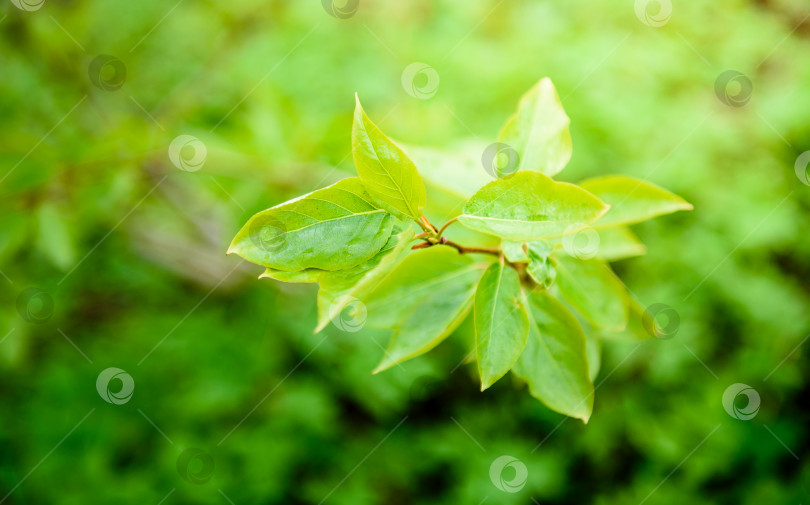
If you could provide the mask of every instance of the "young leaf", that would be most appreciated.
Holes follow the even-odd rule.
[[[530,319],[529,339],[524,350],[513,371],[526,380],[531,394],[553,410],[582,420],[587,423],[592,411],[593,403],[593,385],[590,377],[586,351],[585,335],[575,317],[560,303],[544,292],[529,295]]]
[[[520,356],[526,343],[529,330],[529,323],[525,305],[521,299],[521,290],[518,274],[513,268],[505,266],[503,262],[490,264],[479,283],[475,294],[474,317],[477,361],[482,384],[482,391],[488,388],[509,371]]]
[[[328,187],[282,204],[254,215],[235,237],[228,251],[255,263],[277,270],[296,271],[312,268],[335,270],[350,268],[368,260],[380,250],[389,238],[394,223],[391,215],[373,205],[371,199],[358,178],[348,178]]]
[[[426,295],[396,327],[384,356],[374,373],[378,373],[398,363],[425,353],[434,348],[456,329],[468,314],[471,308],[477,283],[481,276],[481,268],[467,268],[462,275],[455,276],[451,282],[445,282],[434,286]]]
[[[551,250],[545,253],[538,253],[537,248],[529,247],[528,253],[529,261],[527,271],[531,278],[536,282],[544,289],[548,289],[553,283],[556,276],[556,268],[550,257]]]
[[[419,219],[426,201],[426,191],[422,180],[415,166],[405,153],[384,134],[379,129],[365,114],[357,97],[352,134],[352,149],[355,165],[360,178],[369,193],[381,207],[401,218]]]
[[[459,222],[468,228],[512,240],[538,240],[575,233],[607,212],[608,206],[588,192],[572,184],[554,181],[547,176],[536,172],[518,172],[512,176],[494,181],[481,188],[465,205]]]
[[[593,225],[597,229],[631,224],[650,219],[662,215],[682,210],[692,210],[693,206],[677,195],[646,181],[620,175],[612,175],[589,179],[579,183],[583,188],[594,194],[611,206],[610,210]]]
[[[330,321],[355,300],[363,297],[400,261],[404,258],[408,251],[409,242],[414,235],[413,229],[410,225],[404,230],[395,230],[384,247],[372,258],[366,262],[350,269],[331,272],[324,272],[319,278],[320,288],[317,299],[318,311],[318,322],[315,332],[319,332],[328,325]]]
[[[319,277],[326,271],[318,269],[312,268],[294,272],[283,271],[270,268],[266,268],[265,272],[260,275],[259,278],[269,278],[280,281],[291,283],[313,283],[318,282]]]
[[[581,260],[565,256],[559,256],[557,264],[557,273],[556,284],[564,298],[584,316],[586,320],[598,329],[617,332],[623,330],[627,323],[629,298],[623,284],[605,264],[597,260]]]
[[[517,112],[511,116],[499,134],[498,141],[515,149],[519,158],[516,170],[526,169],[538,171],[550,176],[559,173],[569,161],[572,153],[572,147],[569,126],[570,121],[564,110],[551,80],[547,77],[542,79],[521,98]],[[516,167],[508,167],[514,171]],[[509,174],[498,174],[502,176]]]
[[[528,262],[529,258],[527,252],[527,246],[524,250],[524,242],[520,241],[503,240],[501,243],[501,248],[507,260],[514,263],[517,262]]]
[[[599,237],[599,246],[596,254],[596,258],[604,261],[610,262],[646,254],[647,248],[629,228],[625,227],[616,227],[614,228],[606,228],[598,231]]]

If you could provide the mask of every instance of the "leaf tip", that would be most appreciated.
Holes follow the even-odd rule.
[[[397,362],[389,359],[385,358],[377,365],[377,367],[372,371],[372,375],[376,375],[392,367]]]

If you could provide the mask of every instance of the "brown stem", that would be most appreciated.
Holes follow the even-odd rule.
[[[424,215],[420,218],[423,224],[433,231],[433,233],[438,235],[438,230],[433,224],[429,222],[425,216]],[[423,228],[424,229],[424,225]]]
[[[491,254],[498,256],[502,255],[501,254],[501,250],[496,248],[492,248],[474,247],[464,246],[448,240],[442,236],[441,244],[447,245],[456,249],[462,254],[472,253]]]
[[[458,220],[458,216],[456,216],[448,221],[443,225],[441,227],[437,232],[439,236],[441,236],[445,230],[445,229]]]

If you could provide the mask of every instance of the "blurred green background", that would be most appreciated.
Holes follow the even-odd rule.
[[[793,169],[798,156],[810,149],[810,8],[804,0],[695,1],[658,4],[632,1],[362,0],[355,14],[336,18],[317,0],[60,1],[13,0],[0,7],[0,273],[0,504],[208,504],[289,503],[794,504],[810,502],[808,357],[810,253],[807,222],[810,191]],[[636,226],[650,253],[614,265],[631,290],[646,303],[665,303],[678,311],[681,325],[674,339],[604,345],[593,418],[587,426],[549,411],[509,377],[480,394],[474,364],[458,365],[466,350],[459,334],[429,354],[372,378],[387,335],[373,332],[346,333],[333,326],[315,336],[315,287],[255,280],[260,268],[223,255],[232,236],[252,213],[354,173],[349,148],[355,90],[381,128],[406,143],[443,147],[472,138],[485,147],[525,93],[541,76],[551,76],[571,118],[574,156],[560,178],[571,181],[612,172],[646,178],[684,196],[696,209]],[[762,399],[755,418],[734,419],[723,409],[722,393],[735,382],[750,385]],[[504,454],[525,463],[529,479],[517,493],[501,492],[490,477],[490,464]],[[134,393],[120,405],[105,402],[95,386],[100,372],[115,366],[133,377]],[[169,160],[168,147],[178,135],[194,135],[207,149],[200,170],[180,170]],[[414,61],[428,64],[441,79],[433,97],[411,96],[429,84],[425,73],[403,88],[402,71]],[[716,79],[730,69],[744,74],[716,93]],[[109,388],[126,387],[121,374]]]

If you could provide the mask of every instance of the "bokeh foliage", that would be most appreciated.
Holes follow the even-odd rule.
[[[631,1],[362,1],[356,16],[343,20],[329,16],[318,1],[47,1],[40,10],[25,13],[6,1],[0,10],[0,121],[4,125],[0,146],[0,357],[0,493],[7,503],[160,503],[236,503],[402,503],[558,503],[639,504],[701,503],[800,503],[809,499],[807,355],[799,344],[810,331],[810,248],[806,224],[810,191],[794,174],[794,160],[810,147],[810,77],[808,4],[798,0],[677,2],[670,22],[657,29],[639,22]],[[628,287],[645,303],[667,303],[681,315],[676,337],[637,344],[605,344],[593,417],[587,426],[548,411],[509,380],[479,394],[473,364],[462,365],[464,331],[426,356],[370,378],[388,337],[372,331],[311,333],[316,316],[313,287],[254,280],[261,271],[223,253],[236,229],[257,211],[351,174],[350,130],[355,90],[386,131],[406,143],[445,147],[472,136],[485,145],[492,141],[520,95],[543,75],[553,78],[571,120],[574,154],[561,179],[574,181],[611,172],[648,178],[693,202],[696,211],[647,222],[636,230],[650,250],[646,256],[615,265]],[[724,389],[737,381],[753,386],[763,398],[759,414],[749,422],[731,418],[720,404]],[[135,378],[135,395],[124,405],[105,404],[94,387],[98,373],[110,366],[124,369]],[[167,146],[180,134],[196,135],[207,147],[206,165],[198,172],[181,172],[168,161]],[[529,482],[515,495],[496,490],[489,478],[490,462],[506,453],[527,464]],[[401,85],[402,70],[415,60],[430,64],[441,78],[438,94],[425,101],[409,96]],[[730,68],[746,74],[755,87],[749,104],[728,107],[714,94],[715,79]],[[187,446],[211,453],[216,465],[212,480],[199,486],[182,479],[175,464]],[[87,69],[99,54],[114,55],[126,65],[126,83],[116,91],[94,87]],[[54,317],[39,325],[18,314],[17,297],[34,285],[54,299]]]

